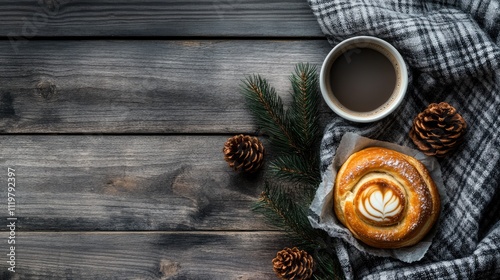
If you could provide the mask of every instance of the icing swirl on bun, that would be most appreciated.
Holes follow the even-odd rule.
[[[376,179],[377,180],[370,181],[364,184],[358,192],[359,192],[355,199],[355,204],[357,207],[357,214],[366,222],[375,225],[390,225],[399,222],[401,219],[405,204],[405,198],[403,192],[392,186],[384,180]]]

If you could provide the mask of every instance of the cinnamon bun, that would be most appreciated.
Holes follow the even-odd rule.
[[[351,155],[341,167],[337,175],[334,188],[334,211],[340,222],[348,228],[356,238],[368,245],[379,248],[399,248],[413,245],[419,242],[430,230],[438,218],[440,209],[440,197],[436,186],[425,166],[415,158],[386,148],[376,147],[369,147]]]

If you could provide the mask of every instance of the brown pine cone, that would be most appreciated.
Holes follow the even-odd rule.
[[[230,167],[237,171],[241,171],[249,173],[255,172],[261,168],[264,162],[264,147],[261,141],[256,137],[241,134],[232,137],[227,140],[224,145],[223,151],[225,160],[227,161]]]
[[[465,121],[461,115],[457,113],[456,109],[446,102],[442,102],[438,104],[432,102],[423,112],[419,113],[415,119],[414,119],[412,128],[408,134],[418,148],[425,154],[430,156],[443,157],[449,152],[459,146],[463,141],[467,125]]]
[[[276,256],[272,261],[274,270],[278,278],[286,280],[292,279],[295,280],[302,280],[309,279],[312,275],[314,266],[313,257],[306,252],[295,247],[293,249],[286,248],[278,252]]]

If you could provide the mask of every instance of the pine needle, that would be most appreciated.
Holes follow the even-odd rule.
[[[305,184],[314,188],[320,183],[319,165],[313,164],[317,162],[314,159],[312,162],[299,155],[292,154],[290,155],[283,155],[277,158],[270,162],[269,167],[270,172],[277,178],[299,183]]]
[[[270,140],[274,148],[278,149],[280,151],[289,151],[290,149],[299,150],[299,146],[294,138],[294,134],[290,124],[291,122],[287,112],[285,111],[282,100],[276,92],[274,88],[270,86],[267,80],[258,75],[254,75],[246,78],[243,83],[242,88],[242,92],[246,98],[247,104],[258,124],[270,137]]]
[[[290,79],[292,86],[292,93],[293,101],[289,112],[292,123],[293,132],[296,134],[295,138],[299,139],[301,147],[306,152],[318,140],[319,130],[319,106],[320,98],[318,84],[318,79],[317,70],[315,66],[308,64],[298,64],[295,68],[295,72],[291,75]]]
[[[321,250],[317,250],[314,254],[314,258],[316,262],[316,270],[314,274],[314,279],[321,280],[337,280],[344,279],[343,273],[340,273],[341,269],[338,260],[335,255],[335,252],[328,250],[327,251]]]
[[[286,189],[283,185],[273,184],[266,182],[265,189],[256,205],[254,206],[254,210],[261,213],[274,225],[285,230],[288,234],[290,239],[294,241],[296,246],[306,246],[315,244],[315,241],[321,233],[317,230],[312,228],[307,217],[308,205],[301,204],[300,201],[294,200],[292,196],[287,193]]]

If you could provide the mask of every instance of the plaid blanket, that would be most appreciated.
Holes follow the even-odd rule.
[[[414,117],[431,103],[444,101],[453,105],[468,123],[465,143],[451,155],[439,160],[442,170],[445,187],[450,201],[443,206],[442,218],[437,227],[437,233],[429,250],[422,260],[409,264],[390,258],[376,257],[362,253],[339,239],[335,239],[334,246],[347,279],[500,279],[500,74],[500,0],[423,1],[411,0],[378,0],[362,1],[308,0],[309,4],[324,33],[332,45],[355,35],[369,35],[381,38],[394,45],[400,52],[408,64],[410,75],[408,92],[401,106],[387,118],[370,124],[355,124],[335,116],[326,128],[321,147],[322,171],[326,169],[333,157],[342,135],[349,131],[371,138],[416,148],[408,135]]]

